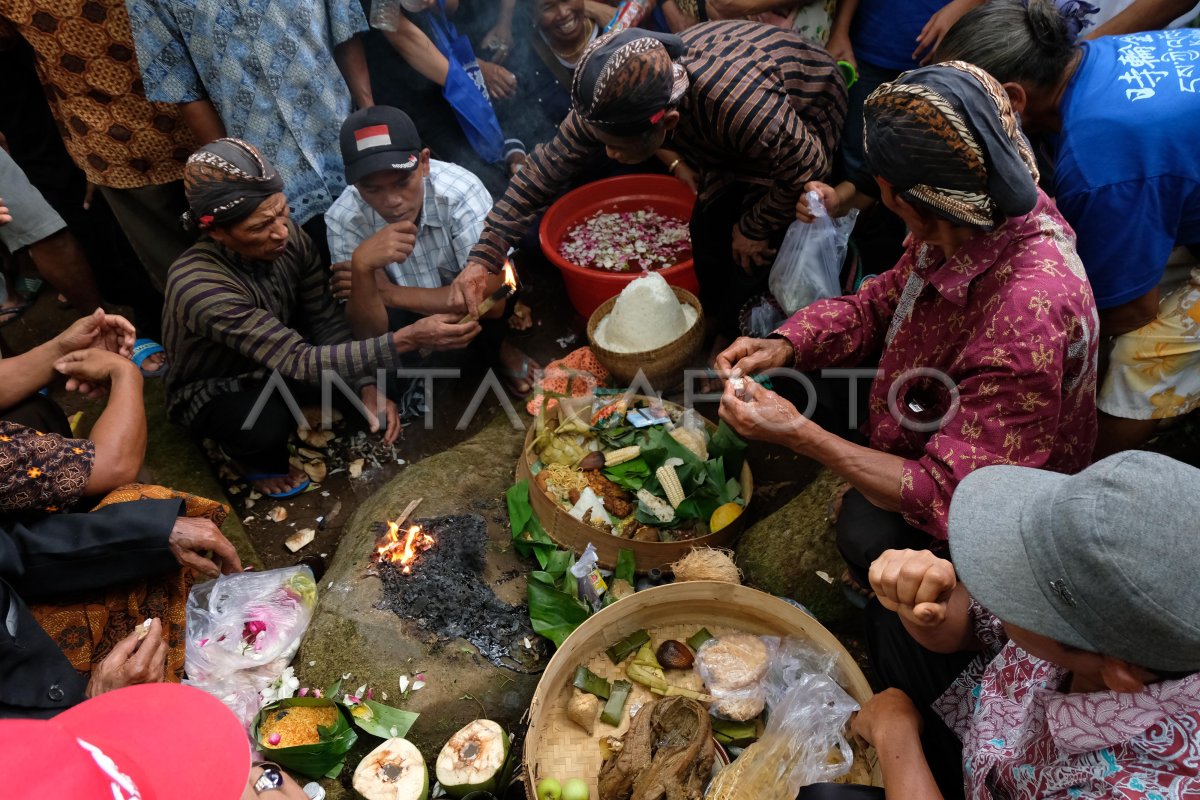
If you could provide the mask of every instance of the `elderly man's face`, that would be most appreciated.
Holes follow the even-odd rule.
[[[214,240],[250,260],[270,262],[282,256],[286,250],[289,237],[287,225],[289,210],[286,196],[282,193],[275,193],[262,202],[257,209],[244,219],[228,227],[217,227],[207,232]]]

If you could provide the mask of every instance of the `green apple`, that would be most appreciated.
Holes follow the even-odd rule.
[[[562,800],[590,800],[590,793],[588,785],[584,780],[577,778],[573,778],[565,782],[562,787]]]
[[[559,782],[553,778],[544,778],[537,783],[536,792],[538,800],[561,800],[562,796],[562,788]]]

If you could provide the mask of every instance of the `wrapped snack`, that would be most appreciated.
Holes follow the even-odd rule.
[[[760,715],[766,706],[766,690],[761,681],[767,673],[772,654],[778,646],[778,640],[743,634],[732,634],[718,639],[710,639],[699,648],[696,657],[696,669],[715,700],[711,708],[712,714],[735,721],[748,721]]]

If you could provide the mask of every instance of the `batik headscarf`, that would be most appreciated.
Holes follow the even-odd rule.
[[[184,170],[184,182],[186,198],[190,209],[184,216],[184,221],[202,230],[218,225],[232,224],[250,215],[270,196],[283,191],[283,180],[262,154],[250,143],[234,138],[222,138],[200,148],[188,158]]]
[[[677,104],[689,87],[689,78],[683,66],[676,62],[687,50],[680,37],[637,29],[629,29],[598,38],[584,53],[574,73],[571,90],[574,111],[585,121],[602,131],[614,136],[634,136],[647,132],[658,123],[669,108]]]
[[[868,170],[890,183],[905,200],[917,202],[955,223],[989,230],[1007,218],[1025,215],[1036,205],[1038,172],[1035,158],[1003,87],[987,73],[965,62],[953,61],[909,71],[874,91],[865,103],[864,146]]]

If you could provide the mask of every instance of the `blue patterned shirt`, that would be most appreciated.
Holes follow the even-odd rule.
[[[359,0],[126,0],[147,97],[154,101],[182,104],[208,97],[223,120],[228,134],[250,141],[265,154],[282,176],[294,217],[300,225],[325,212],[346,185],[338,141],[339,126],[352,110],[349,91],[332,55],[334,47],[369,29]]]

